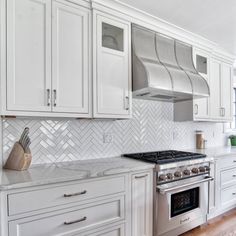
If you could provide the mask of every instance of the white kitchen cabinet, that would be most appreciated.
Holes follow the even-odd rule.
[[[210,84],[211,85],[210,104],[210,117],[213,119],[223,121],[231,121],[232,119],[232,66],[218,59],[212,59],[211,68],[211,74],[212,72]]]
[[[210,55],[202,50],[194,48],[193,53],[193,58],[196,69],[201,76],[210,84]],[[208,119],[209,117],[209,98],[202,98],[198,99],[194,99],[193,102],[194,120],[203,119]]]
[[[233,91],[232,82],[232,67],[231,65],[226,63],[222,63],[221,66],[221,115],[223,120],[228,120],[228,121],[232,120],[232,105],[233,107],[232,100],[232,89]]]
[[[132,175],[132,186],[131,190],[132,218],[132,236],[152,236],[153,232],[153,227],[152,223],[153,219],[153,178],[152,172],[141,172]]]
[[[91,9],[79,5],[80,1],[75,4],[68,1],[60,0],[56,1],[46,0],[9,0],[7,3],[7,55],[6,98],[6,110],[3,115],[55,116],[82,117],[91,117],[91,107],[91,31]]]
[[[215,167],[213,170],[213,164],[211,164],[211,174],[214,178],[214,181],[210,182],[209,201],[209,209],[208,220],[222,214],[236,207],[236,155],[227,155],[225,156],[220,156],[215,159]]]
[[[52,100],[52,112],[58,112],[89,113],[90,89],[89,90],[90,82],[90,40],[90,10],[79,6],[53,1],[52,10],[53,17],[52,24]]]
[[[222,58],[214,57],[208,53],[202,50],[194,48],[193,53],[194,63],[197,70],[201,76],[205,78],[209,85],[210,90],[210,94],[209,98],[194,99],[191,101],[187,101],[179,102],[174,104],[174,121],[205,121],[224,122],[228,122],[232,120],[232,65],[226,60]]]
[[[39,111],[43,112],[52,110],[47,99],[51,90],[51,7],[51,2],[47,0],[8,0],[7,3],[7,100],[6,98],[7,106],[6,104],[7,110],[22,111]]]
[[[131,118],[131,57],[131,48],[130,23],[122,20],[113,16],[96,11],[93,11],[93,34],[94,38],[93,46],[94,44],[93,53],[93,93],[94,97],[93,101],[94,109],[94,118]]]
[[[77,180],[52,184],[45,184],[37,186],[12,189],[4,191],[0,191],[0,198],[2,206],[1,211],[0,234],[6,236],[30,236],[53,235],[62,235],[69,236],[73,235],[88,236],[130,236],[131,226],[130,213],[131,209],[130,204],[130,187],[131,183],[130,179],[130,175],[126,173],[91,179]],[[21,204],[23,199],[25,199],[25,203]]]
[[[220,79],[220,70],[221,64],[219,60],[213,59],[212,58],[211,67],[211,77],[210,82],[211,86],[210,93],[210,105],[211,103],[210,110],[210,114],[211,118],[216,119],[220,119],[221,105],[221,101],[220,84],[221,84]]]

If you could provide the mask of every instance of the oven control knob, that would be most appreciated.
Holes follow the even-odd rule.
[[[199,171],[203,173],[204,171],[205,173],[206,169],[204,166],[200,166],[199,169]]]
[[[208,172],[210,171],[210,167],[209,166],[205,166],[205,171]]]
[[[191,173],[198,174],[199,173],[199,169],[195,167],[194,168],[193,167],[191,171],[193,172]]]
[[[179,178],[183,175],[182,174],[180,171],[176,171],[174,174],[175,177]]]
[[[171,173],[167,173],[166,177],[167,175],[167,179],[171,180],[172,178],[173,180],[173,174]]]
[[[165,181],[166,179],[166,175],[165,174],[161,174],[159,177],[160,182],[161,181]]]
[[[183,171],[183,174],[188,176],[189,175],[191,174],[190,170],[186,169]]]

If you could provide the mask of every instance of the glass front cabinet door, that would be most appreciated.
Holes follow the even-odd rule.
[[[195,67],[198,72],[208,83],[209,85],[210,79],[210,57],[206,52],[196,48],[193,48],[193,59]],[[198,99],[194,99],[193,106],[194,115],[194,119],[204,119],[209,118],[209,98],[202,98]]]
[[[131,118],[131,103],[132,105],[131,96],[131,46],[130,23],[123,20],[122,19],[95,11],[94,14],[94,49],[94,62],[93,64],[94,68],[93,72],[94,84],[93,82],[94,90],[94,117],[101,118]]]

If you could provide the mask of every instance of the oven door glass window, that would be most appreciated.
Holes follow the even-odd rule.
[[[191,189],[177,193],[171,195],[171,218],[176,216],[187,212],[197,208],[199,207],[199,187],[198,187]]]

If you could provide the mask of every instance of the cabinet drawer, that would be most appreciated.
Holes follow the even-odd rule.
[[[98,180],[89,182],[79,183],[67,185],[56,187],[50,187],[43,189],[25,192],[15,193],[8,195],[8,212],[9,216],[47,208],[59,205],[81,201],[117,193],[125,191],[125,176],[120,176],[114,178]]]
[[[221,172],[221,188],[224,188],[228,186],[236,184],[236,168],[233,168],[233,169],[222,171]]]
[[[91,230],[97,227],[101,227],[124,219],[124,196],[122,196],[103,201],[97,202],[96,205],[85,206],[76,208],[71,208],[65,212],[61,212],[59,213],[55,212],[38,216],[28,217],[13,221],[9,222],[9,236],[34,236],[69,235],[73,233],[78,235],[82,235],[81,231]],[[100,235],[98,234],[87,234],[90,235]]]
[[[236,156],[228,156],[230,157],[220,159],[218,160],[219,166],[221,169],[236,167]]]
[[[234,204],[236,204],[236,186],[234,186],[229,188],[228,188],[221,191],[221,206],[224,207],[228,207]]]
[[[93,233],[91,232],[88,233],[88,232],[78,234],[72,236],[124,236],[125,234],[124,228],[124,224],[120,225],[119,225],[112,227],[107,228],[103,230],[99,230],[99,233],[98,230],[94,231]]]

